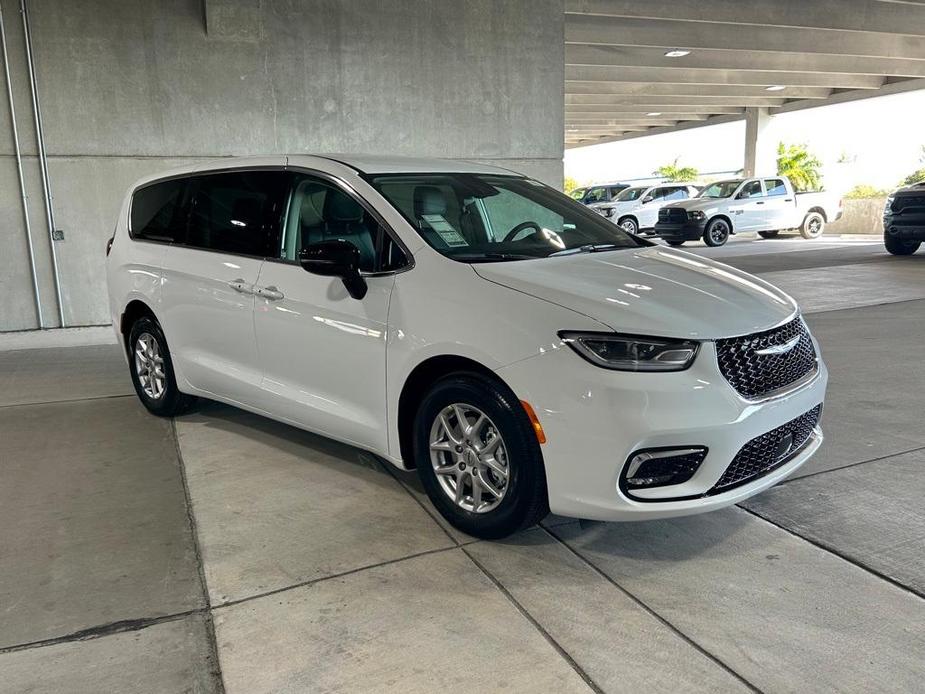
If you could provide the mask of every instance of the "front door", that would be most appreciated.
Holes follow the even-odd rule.
[[[733,224],[736,231],[751,231],[765,228],[766,214],[765,209],[766,201],[762,187],[761,180],[749,180],[744,184],[730,207]]]
[[[180,375],[195,388],[223,399],[253,406],[263,375],[256,351],[253,314],[255,299],[253,292],[264,258],[272,247],[277,247],[287,174],[282,171],[235,171],[194,176],[191,180],[189,219],[184,239],[168,248],[165,256],[161,305],[159,316]]]
[[[298,173],[292,179],[284,232],[277,259],[265,262],[258,279],[255,319],[258,352],[263,365],[262,396],[264,408],[273,415],[337,439],[379,450],[387,450],[385,373],[388,308],[394,281],[392,271],[404,265],[404,255],[367,207],[338,184],[324,177]],[[339,278],[314,275],[303,270],[297,261],[300,251],[310,244],[337,238],[358,246],[368,291],[362,299],[352,298]]]

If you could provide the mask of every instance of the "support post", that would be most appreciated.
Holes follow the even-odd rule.
[[[772,117],[769,113],[768,108],[758,107],[747,107],[746,112],[746,123],[744,173],[746,177],[772,175],[776,174],[776,152],[773,144],[769,139],[767,131]]]

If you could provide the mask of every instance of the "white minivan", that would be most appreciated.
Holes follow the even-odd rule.
[[[111,315],[140,401],[153,413],[170,417],[186,410],[197,395],[227,403],[369,450],[402,469],[416,469],[435,507],[458,528],[478,537],[500,537],[540,520],[548,512],[599,520],[632,520],[692,514],[734,504],[778,482],[807,461],[823,441],[819,423],[828,376],[817,346],[791,297],[757,278],[702,258],[651,243],[628,233],[564,195],[532,179],[499,168],[456,161],[367,157],[282,156],[224,160],[150,177],[131,187],[106,254]]]

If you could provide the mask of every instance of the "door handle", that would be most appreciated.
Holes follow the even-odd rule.
[[[284,294],[276,287],[271,285],[266,287],[256,287],[255,292],[257,295],[272,301],[282,300],[284,298]]]
[[[762,201],[758,201],[757,200],[756,205],[761,205],[766,204]]]
[[[791,198],[787,198],[786,197],[785,202],[793,202],[793,199]]]
[[[229,287],[240,293],[253,294],[253,289],[251,285],[250,285],[242,279],[237,279],[228,283]]]

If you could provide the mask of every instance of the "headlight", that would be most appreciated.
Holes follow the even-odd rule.
[[[607,208],[602,208],[602,214],[606,217],[612,217],[614,213],[614,209],[609,207]]]
[[[564,331],[559,333],[559,337],[583,358],[595,365],[603,368],[626,371],[680,371],[688,368],[693,362],[699,347],[699,342],[635,336],[623,336],[611,333],[581,332]]]
[[[894,196],[887,196],[884,211],[884,216],[892,213],[892,204],[894,200]]]
[[[689,211],[688,214],[688,218],[693,221],[701,221],[705,219],[705,213],[702,211]]]

